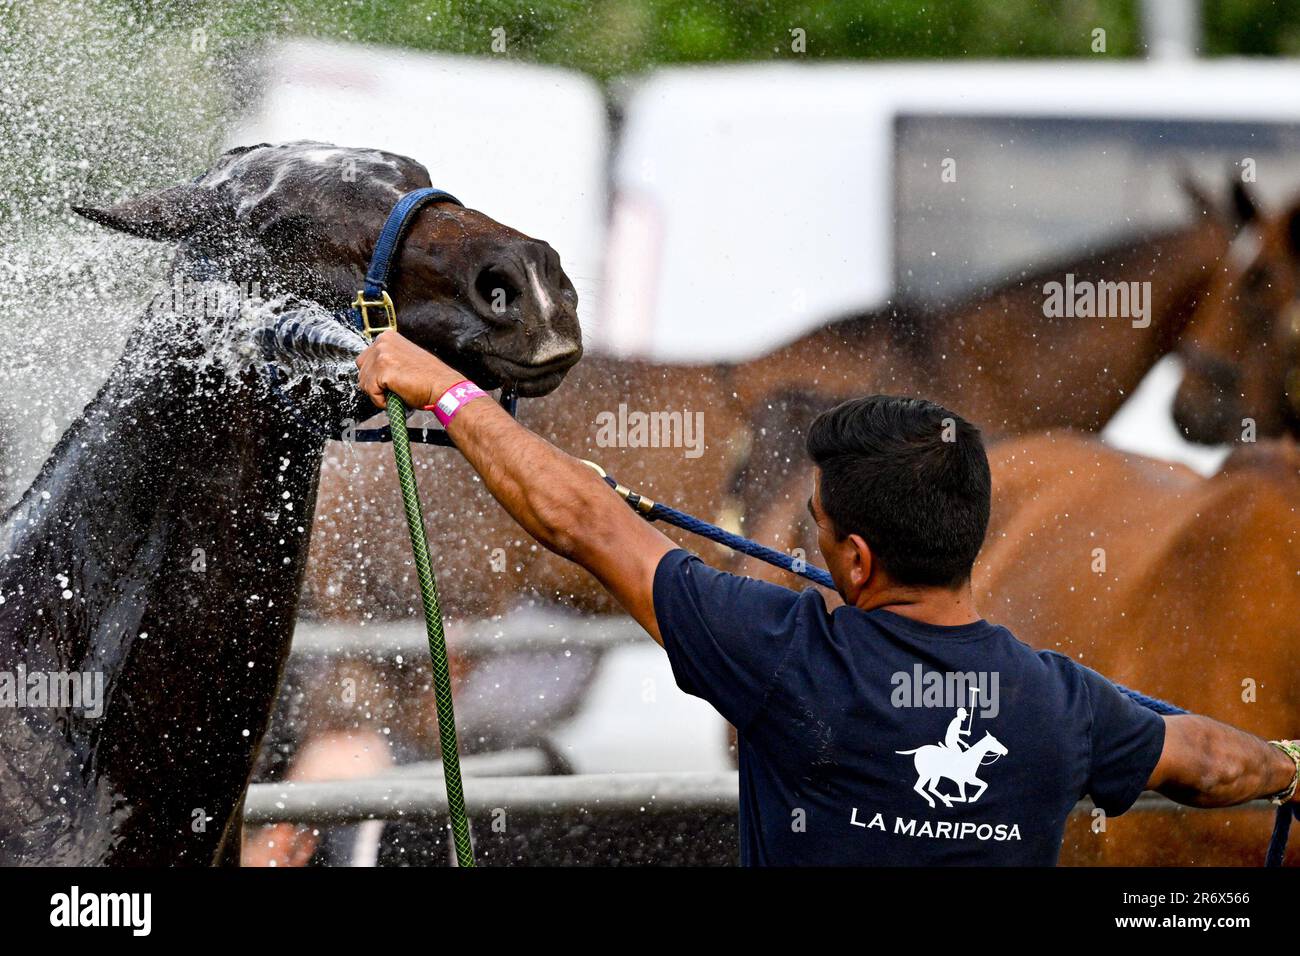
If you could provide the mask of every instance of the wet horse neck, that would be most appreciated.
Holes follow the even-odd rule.
[[[101,391],[63,436],[34,483],[0,527],[0,651],[2,667],[103,675],[102,716],[64,709],[72,757],[44,748],[61,767],[78,766],[84,790],[66,785],[69,808],[114,805],[120,811],[98,847],[90,837],[83,850],[91,862],[209,862],[220,850],[269,720],[292,632],[310,532],[323,439],[307,431],[257,386],[255,374],[230,375],[224,368],[158,347],[128,350]],[[196,807],[211,830],[191,828]]]
[[[245,616],[230,606],[252,590],[291,606],[294,577],[302,562],[322,444],[266,396],[258,400],[252,377],[156,349],[146,356],[133,349],[119,361],[108,381],[56,446],[30,489],[5,518],[3,592],[21,584],[25,601],[45,622],[42,633],[62,624],[69,633],[128,632],[166,607],[173,623],[203,618],[205,602],[221,600],[221,618]],[[69,662],[76,663],[76,649],[69,647]]]
[[[935,398],[978,415],[989,434],[1006,434],[1053,427],[1099,430],[1118,410],[1158,360],[1172,348],[1188,324],[1230,237],[1227,229],[1215,220],[1208,219],[1134,241],[1112,245],[1087,257],[1049,267],[936,319],[931,340],[934,354],[926,365],[944,372],[935,381]],[[1070,309],[1067,315],[1052,314],[1049,290],[1059,286],[1064,297],[1072,290],[1094,294],[1091,314]]]

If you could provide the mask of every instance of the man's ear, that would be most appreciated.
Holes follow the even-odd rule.
[[[853,579],[853,584],[859,587],[864,587],[870,580],[874,569],[874,558],[869,546],[861,535],[849,534],[846,539],[856,554],[857,559],[850,573]]]
[[[82,206],[71,206],[75,213],[102,225],[137,237],[155,240],[180,240],[200,229],[230,219],[215,191],[192,184],[185,184],[136,197],[106,208]]]

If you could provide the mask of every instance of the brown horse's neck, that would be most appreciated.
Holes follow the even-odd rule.
[[[87,862],[212,861],[236,807],[269,716],[291,636],[310,529],[323,439],[303,427],[259,387],[255,373],[232,376],[219,367],[204,365],[151,330],[138,334],[106,385],[60,441],[35,482],[0,526],[0,669],[78,673],[103,682],[102,715],[68,707],[6,712],[3,734],[31,740],[26,756],[8,747],[11,796],[0,787],[0,821],[8,817],[13,831],[0,822],[0,859],[19,861],[34,853]],[[41,813],[66,820],[66,832],[81,834],[75,849],[32,845],[19,797],[48,790],[51,772],[63,780],[61,806],[40,806]]]
[[[929,366],[945,370],[939,383],[941,399],[977,418],[990,434],[1014,434],[1047,427],[1069,427],[1092,431],[1100,430],[1126,400],[1157,361],[1172,348],[1188,324],[1229,242],[1229,231],[1215,220],[1209,219],[1141,241],[1112,247],[1087,259],[1046,269],[958,314],[952,336],[931,339],[932,349],[948,351],[950,362]],[[1063,283],[1072,274],[1074,284],[1135,283],[1147,301],[1148,314],[1098,317],[1048,316],[1044,308],[1047,283]]]
[[[828,325],[767,356],[736,367],[733,383],[742,403],[751,409],[774,395],[796,392],[816,394],[824,405],[850,396],[883,391],[918,394],[945,403],[994,434],[1014,433],[1047,426],[1099,429],[1182,333],[1228,244],[1228,229],[1208,218],[1191,225],[1111,246],[1099,252],[1016,277],[977,297],[932,316],[899,307],[856,316]],[[1076,283],[1150,283],[1149,316],[1144,327],[1135,327],[1131,317],[1056,318],[1045,315],[1046,283],[1063,282],[1069,273]]]

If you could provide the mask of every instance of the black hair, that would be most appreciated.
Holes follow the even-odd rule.
[[[820,470],[820,501],[838,536],[860,535],[889,576],[900,585],[956,587],[968,579],[986,534],[990,513],[991,481],[987,457],[979,430],[956,414],[932,402],[920,399],[876,395],[847,401],[820,414],[811,424],[806,441],[807,452]]]

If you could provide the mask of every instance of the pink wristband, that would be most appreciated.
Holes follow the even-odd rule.
[[[425,410],[433,412],[444,428],[448,425],[462,407],[473,399],[486,396],[486,392],[470,381],[464,380],[447,389],[434,404],[425,406]]]

